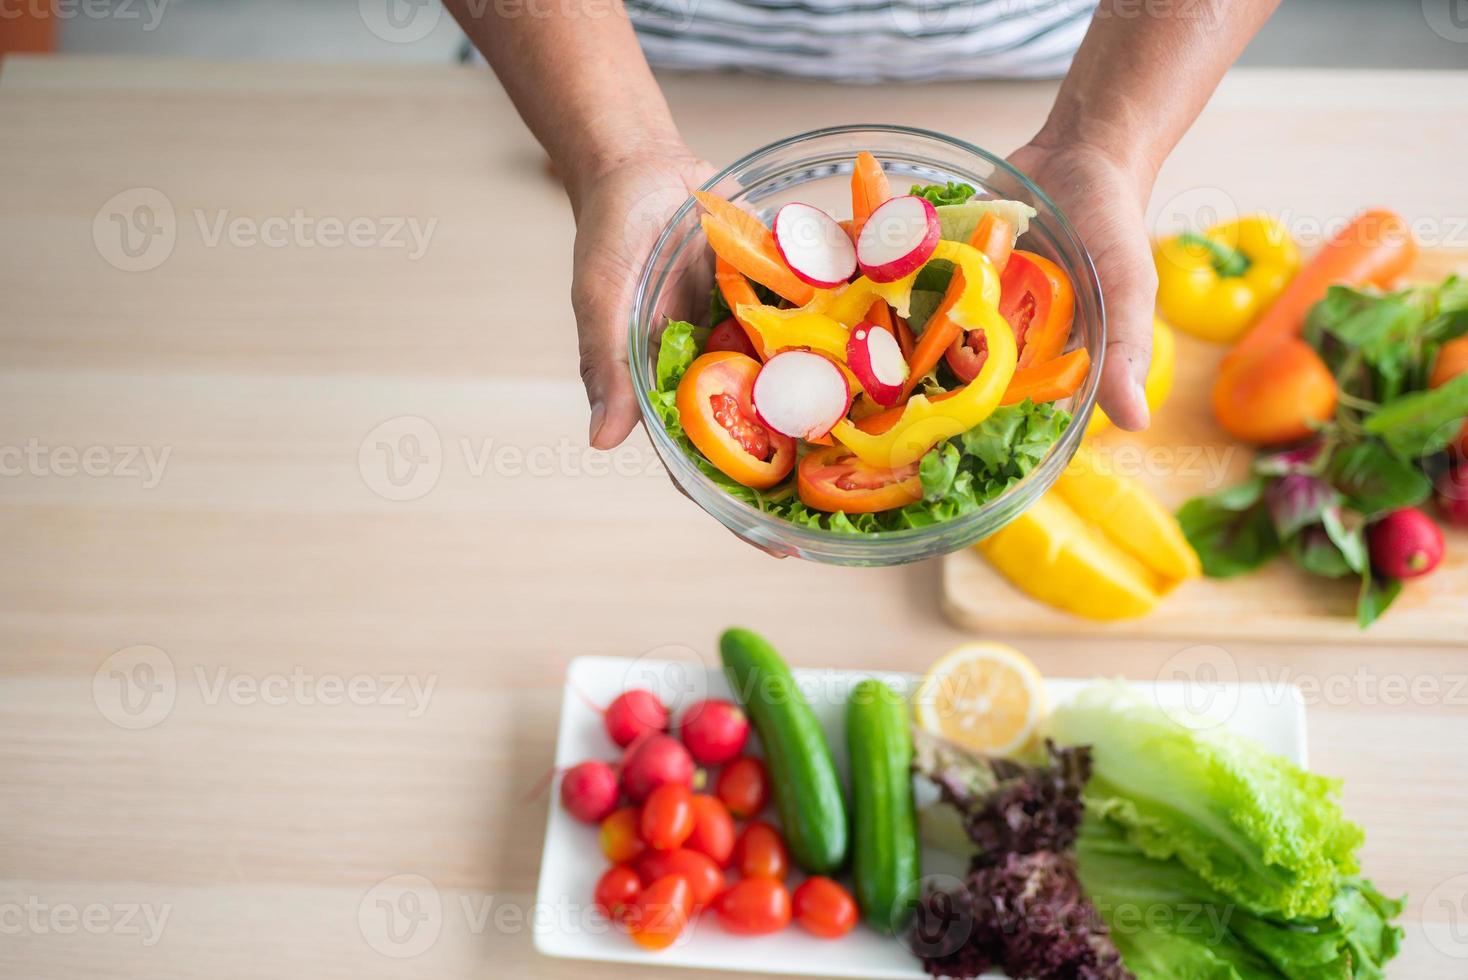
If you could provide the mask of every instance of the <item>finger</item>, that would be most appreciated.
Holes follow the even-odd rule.
[[[1150,255],[1143,249],[1140,255],[1127,255],[1120,273],[1109,278],[1102,272],[1102,285],[1107,307],[1107,340],[1104,365],[1099,391],[1100,406],[1118,427],[1132,431],[1145,429],[1151,419],[1145,395],[1145,382],[1150,367],[1156,287],[1156,278]]]
[[[573,297],[579,339],[580,373],[590,406],[589,439],[592,448],[611,449],[623,442],[636,424],[640,415],[633,389],[627,359],[625,315],[619,315],[616,295],[587,293],[579,281]]]

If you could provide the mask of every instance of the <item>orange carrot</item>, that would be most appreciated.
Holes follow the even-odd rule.
[[[928,322],[910,358],[910,375],[904,386],[903,398],[909,395],[921,378],[933,369],[956,338],[962,334],[963,330],[946,315],[965,289],[961,272],[955,269],[942,301]],[[1013,245],[1014,235],[1013,226],[1005,219],[992,212],[986,212],[980,218],[967,243],[982,251],[998,264],[1007,261]]]
[[[858,155],[853,171],[851,181],[853,216],[849,230],[854,242],[859,235],[862,227],[872,212],[880,205],[892,197],[889,181],[878,160],[869,152],[863,151]]]
[[[916,340],[907,319],[894,314],[893,317],[899,346],[905,359],[910,361],[916,345]]]
[[[798,306],[806,305],[814,296],[814,288],[796,277],[780,256],[771,231],[752,215],[716,195],[707,192],[695,191],[694,196],[707,212],[701,219],[701,225],[715,254],[740,272]]]
[[[758,305],[760,301],[745,276],[722,258],[716,256],[715,269],[715,279],[727,305],[762,361],[768,358],[760,333],[738,315],[738,308],[742,305]]]
[[[1083,347],[1036,365],[1017,370],[1011,378],[1000,403],[1004,405],[1016,404],[1028,398],[1037,403],[1056,400],[1070,396],[1080,387],[1089,372],[1090,362],[1088,351]]]
[[[1398,214],[1382,209],[1373,209],[1361,213],[1326,243],[1225,358],[1230,361],[1243,352],[1269,346],[1300,334],[1308,309],[1325,296],[1330,285],[1387,285],[1403,273],[1415,260],[1417,250],[1405,221]]]

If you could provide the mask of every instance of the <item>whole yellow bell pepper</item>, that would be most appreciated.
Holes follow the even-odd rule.
[[[964,290],[947,315],[965,330],[981,330],[986,340],[988,355],[978,375],[967,385],[935,401],[917,393],[908,400],[899,418],[886,430],[877,434],[865,431],[849,420],[841,420],[832,430],[833,437],[869,466],[896,468],[914,462],[939,443],[976,426],[995,411],[1017,365],[1017,346],[1011,328],[998,312],[999,284],[997,272],[988,257],[968,244],[941,241],[933,257],[955,262],[964,276]]]
[[[1256,215],[1212,227],[1200,235],[1190,232],[1159,242],[1153,250],[1158,276],[1157,305],[1164,319],[1181,330],[1206,340],[1228,343],[1238,338],[1284,289],[1299,268],[1299,253],[1286,228],[1278,221],[1266,215]]]

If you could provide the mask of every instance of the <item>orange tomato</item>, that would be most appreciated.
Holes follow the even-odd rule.
[[[678,874],[669,874],[655,881],[640,892],[633,906],[625,915],[625,922],[632,939],[645,949],[660,950],[672,945],[687,923],[693,907],[692,890],[688,879]]]
[[[637,857],[646,847],[640,836],[640,815],[637,807],[622,807],[603,819],[599,833],[600,846],[607,859],[614,864],[626,863]]]
[[[758,489],[771,487],[788,475],[795,462],[795,440],[765,427],[758,419],[752,401],[752,387],[761,364],[746,355],[728,350],[703,354],[690,365],[678,387],[676,401],[682,427],[695,446],[719,470],[741,484]]]
[[[1338,394],[1335,380],[1317,353],[1301,339],[1287,338],[1271,346],[1241,352],[1223,362],[1213,388],[1211,401],[1216,420],[1235,438],[1265,446],[1305,439],[1313,430],[1310,423],[1326,422],[1335,412]]]
[[[1468,371],[1468,336],[1455,338],[1443,344],[1434,363],[1429,382],[1430,388],[1435,388]],[[1468,424],[1465,424],[1456,443],[1457,452],[1460,457],[1468,458]]]
[[[918,472],[918,462],[894,469],[869,466],[844,447],[834,446],[814,450],[806,455],[799,464],[797,486],[800,499],[808,506],[825,511],[842,511],[848,514],[884,511],[922,500],[923,492]]]

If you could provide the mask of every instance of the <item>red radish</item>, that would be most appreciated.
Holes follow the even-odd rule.
[[[856,246],[856,254],[861,271],[874,282],[891,282],[913,273],[930,258],[940,238],[941,226],[935,208],[925,198],[910,195],[889,199],[874,210],[859,234]]]
[[[1450,524],[1462,527],[1468,527],[1468,464],[1460,464],[1442,473],[1436,484],[1438,506]]]
[[[754,381],[751,398],[760,421],[770,429],[790,437],[817,439],[825,436],[849,409],[852,394],[845,375],[834,361],[823,354],[803,349],[790,349],[775,354],[761,368]]]
[[[686,710],[681,720],[679,732],[681,739],[696,761],[703,765],[720,765],[738,756],[747,742],[750,729],[748,719],[739,707],[726,700],[709,699],[695,703]]]
[[[855,272],[857,265],[856,251],[849,236],[836,220],[824,211],[804,203],[789,203],[780,208],[771,224],[778,252],[794,274],[808,284],[821,288],[830,288],[845,283]]]
[[[760,358],[749,338],[735,318],[731,316],[714,327],[703,352],[731,351],[743,354],[758,361]]]
[[[666,735],[655,733],[641,738],[629,747],[623,758],[621,767],[622,787],[631,801],[640,805],[658,786],[670,783],[692,786],[695,765],[687,749],[676,740]]]
[[[1437,567],[1443,555],[1444,539],[1441,530],[1426,514],[1415,508],[1405,508],[1388,514],[1369,528],[1369,544],[1372,563],[1380,572],[1395,578],[1411,578],[1423,575]]]
[[[608,734],[619,747],[625,748],[646,732],[660,732],[666,730],[669,719],[669,712],[655,694],[645,689],[633,689],[625,692],[612,701],[605,710],[603,720]]]
[[[575,818],[587,823],[599,823],[615,809],[618,797],[617,776],[612,767],[605,762],[591,760],[573,766],[563,775],[560,791],[562,804]]]
[[[909,367],[897,341],[889,331],[863,321],[853,331],[847,345],[847,363],[867,394],[878,404],[884,407],[892,406],[900,399],[904,383],[909,375]]]

